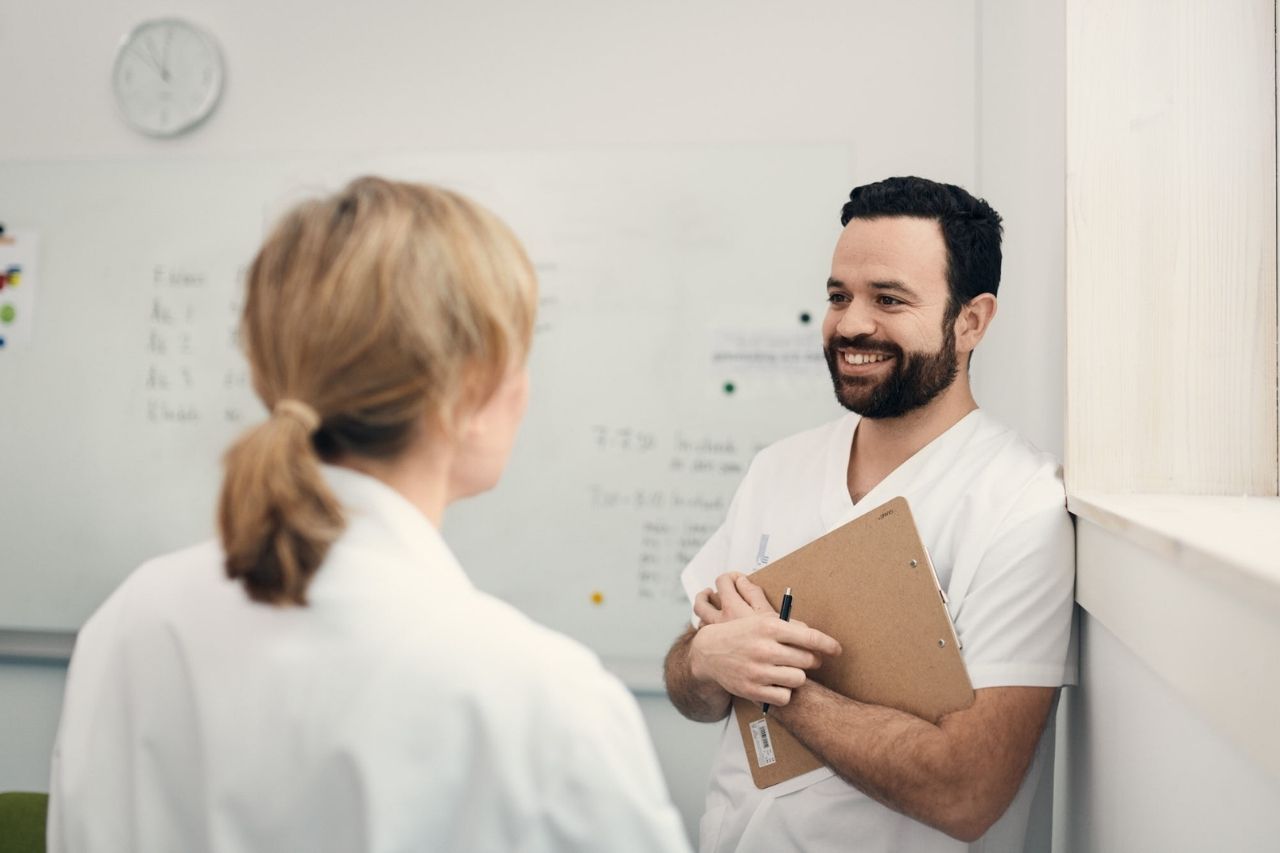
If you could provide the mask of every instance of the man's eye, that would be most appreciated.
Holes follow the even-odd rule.
[[[904,304],[899,300],[893,297],[885,295],[881,295],[876,298],[879,305],[894,306]]]
[[[827,301],[831,304],[842,304],[848,301],[848,295],[838,292],[832,292],[828,294]]]

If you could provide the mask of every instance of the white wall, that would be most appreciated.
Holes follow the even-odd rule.
[[[919,174],[966,185],[991,201],[1007,218],[1006,270],[1001,313],[987,351],[975,359],[979,400],[1046,449],[1061,452],[1062,329],[1054,308],[1061,302],[1062,0],[1031,4],[1009,0],[814,0],[805,4],[736,0],[632,3],[472,0],[371,0],[362,4],[280,0],[247,3],[135,0],[104,2],[0,0],[0,79],[6,80],[0,159],[178,159],[306,152],[609,145],[840,141],[851,145],[851,170],[858,182],[898,174]],[[206,25],[221,41],[230,72],[223,102],[211,120],[190,137],[169,141],[148,140],[129,131],[114,113],[107,80],[119,36],[141,18],[182,15]],[[60,696],[60,668],[0,665],[0,718],[24,721],[0,728],[0,788],[41,787]],[[680,721],[660,697],[641,698],[677,803],[694,822],[717,729]],[[833,219],[849,187],[832,187]]]
[[[1065,188],[1065,52],[1063,0],[985,0],[979,4],[978,135],[975,185],[1005,218],[1004,260],[997,318],[973,359],[973,388],[980,403],[1043,448],[1061,458],[1063,450],[1063,387],[1065,379],[1064,272]]]
[[[1077,595],[1081,606],[1081,685],[1070,692],[1059,719],[1058,768],[1067,781],[1061,787],[1061,850],[1084,853],[1124,850],[1197,851],[1201,850],[1272,851],[1280,831],[1280,741],[1276,731],[1280,590],[1273,541],[1258,539],[1248,559],[1238,560],[1207,536],[1208,546],[1197,546],[1185,532],[1200,518],[1213,519],[1213,528],[1246,537],[1247,521],[1265,522],[1269,518],[1257,503],[1251,516],[1240,497],[1222,498],[1218,512],[1208,498],[1194,514],[1179,514],[1174,503],[1183,498],[1161,497],[1160,510],[1178,523],[1140,529],[1145,517],[1134,510],[1109,516],[1079,502]]]
[[[858,173],[873,176],[918,169],[968,182],[974,167],[974,9],[970,2],[814,2],[801,5],[713,0],[692,4],[662,0],[640,4],[560,0],[522,3],[497,0],[375,0],[361,4],[284,0],[256,3],[126,0],[93,4],[56,0],[36,4],[7,0],[0,7],[0,71],[12,85],[6,91],[7,122],[0,155],[9,158],[179,156],[380,149],[861,139]],[[114,118],[107,77],[118,37],[139,19],[160,14],[186,16],[206,25],[221,41],[230,72],[225,100],[211,123],[189,138],[170,144],[140,139]]]
[[[1064,739],[1074,746],[1065,758],[1066,772],[1065,851],[1161,851],[1165,853],[1224,851],[1239,853],[1274,851],[1280,834],[1280,780],[1264,771],[1259,764],[1192,708],[1105,627],[1086,613],[1082,620],[1081,643],[1082,688],[1068,692],[1068,705],[1058,724],[1069,727]]]

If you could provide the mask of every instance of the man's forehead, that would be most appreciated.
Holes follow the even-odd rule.
[[[893,281],[920,286],[935,281],[946,285],[946,250],[940,225],[936,220],[912,217],[882,217],[873,219],[852,219],[841,233],[833,255],[831,279],[847,285],[878,281]]]

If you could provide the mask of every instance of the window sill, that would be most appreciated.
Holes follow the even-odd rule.
[[[1280,609],[1280,497],[1239,497],[1094,493],[1086,492],[1069,495],[1068,506],[1073,515],[1091,522],[1191,573],[1247,598],[1260,597]]]
[[[1275,726],[1275,709],[1280,706],[1280,621],[1280,497],[1239,498],[1177,495],[1129,495],[1080,493],[1069,496],[1068,507],[1078,518],[1076,599],[1084,611],[1123,643],[1143,665],[1157,674],[1193,708],[1239,746],[1249,758],[1280,778],[1280,727]],[[1081,686],[1089,690],[1091,666],[1110,666],[1107,658],[1090,658],[1082,648]],[[1160,707],[1143,709],[1158,714]]]

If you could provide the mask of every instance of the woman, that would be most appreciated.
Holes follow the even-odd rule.
[[[242,329],[256,389],[272,416],[243,436],[228,454],[219,516],[220,540],[145,563],[90,619],[77,639],[53,764],[49,835],[50,851],[146,851],[685,850],[681,823],[666,794],[635,702],[587,650],[473,588],[437,531],[446,505],[497,484],[525,409],[536,284],[527,257],[505,225],[470,201],[443,190],[363,177],[334,197],[301,205],[278,225],[251,266]]]

